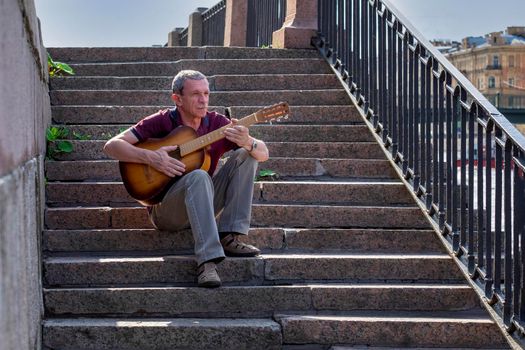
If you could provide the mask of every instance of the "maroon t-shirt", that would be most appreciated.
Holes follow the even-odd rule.
[[[182,120],[177,108],[162,110],[143,119],[130,129],[140,142],[150,138],[161,138],[167,135],[175,128],[182,125]],[[212,176],[217,166],[219,160],[225,152],[239,147],[236,144],[224,138],[211,144],[208,149],[211,159],[211,164],[208,173]],[[230,123],[229,119],[223,115],[213,112],[208,112],[201,122],[197,132],[198,137],[204,135]]]

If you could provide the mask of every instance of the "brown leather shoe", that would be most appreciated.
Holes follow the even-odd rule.
[[[214,262],[208,262],[202,264],[198,269],[198,286],[208,288],[215,288],[221,286],[221,281],[219,276],[217,272],[216,265]]]
[[[260,254],[260,250],[254,246],[239,241],[239,235],[232,233],[221,239],[221,244],[222,244],[225,255],[231,257],[252,257],[256,256]]]

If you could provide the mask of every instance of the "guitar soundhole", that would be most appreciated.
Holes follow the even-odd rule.
[[[181,159],[180,148],[177,148],[177,149],[168,153],[170,157],[180,160]]]

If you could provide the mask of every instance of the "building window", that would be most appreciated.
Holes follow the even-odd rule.
[[[514,103],[514,99],[513,96],[509,96],[508,99],[508,107],[511,108],[512,108]]]
[[[496,83],[495,81],[495,77],[491,76],[488,79],[488,88],[495,88]]]
[[[515,65],[514,57],[513,55],[509,55],[508,58],[509,67],[514,67]]]
[[[493,57],[493,67],[495,68],[499,67],[500,63],[499,65],[499,56],[495,55]]]
[[[481,78],[478,78],[478,89],[482,90],[483,89],[485,88],[485,80],[484,82],[483,77],[479,77]]]
[[[515,82],[514,78],[509,78],[508,83],[510,87],[515,87]]]

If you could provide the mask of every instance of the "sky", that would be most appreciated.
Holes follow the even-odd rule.
[[[40,19],[44,43],[45,47],[109,47],[165,45],[169,32],[177,27],[187,27],[189,14],[199,7],[210,7],[216,4],[217,0],[47,0],[35,0],[37,14]],[[460,40],[467,36],[481,36],[490,32],[505,30],[507,26],[525,26],[525,0],[388,0],[428,39],[445,39]]]

